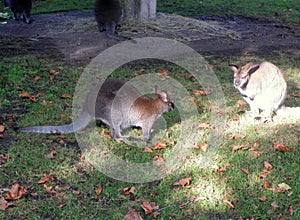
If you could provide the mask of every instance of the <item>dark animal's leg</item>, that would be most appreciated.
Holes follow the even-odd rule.
[[[32,23],[31,22],[30,14],[30,10],[24,10],[23,13],[23,18],[24,22],[26,22],[28,24]]]
[[[118,36],[115,32],[116,28],[116,24],[114,23],[110,25],[106,25],[106,33],[107,37],[112,38],[110,39],[121,40],[128,40],[129,38],[119,35]]]

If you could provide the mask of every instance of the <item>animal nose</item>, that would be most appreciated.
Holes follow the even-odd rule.
[[[234,83],[235,86],[239,86],[240,84],[240,80],[235,80]]]
[[[169,111],[172,111],[174,108],[175,107],[173,102],[170,102],[169,107],[170,105]]]

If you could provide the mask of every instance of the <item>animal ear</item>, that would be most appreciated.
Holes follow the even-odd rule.
[[[229,65],[232,71],[235,72],[238,70],[238,66],[234,65]]]
[[[158,92],[160,93],[156,93],[163,102],[168,102],[169,101],[168,98],[167,92],[163,91]]]
[[[260,66],[258,65],[257,65],[253,67],[248,70],[248,74],[250,75],[257,71],[258,70]]]

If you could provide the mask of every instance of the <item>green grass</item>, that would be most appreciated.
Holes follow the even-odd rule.
[[[241,99],[232,85],[232,73],[228,67],[228,63],[240,63],[252,60],[264,60],[266,57],[226,57],[222,58],[206,57],[221,83],[226,99],[227,111],[224,137],[217,147],[218,151],[211,159],[211,164],[201,170],[198,166],[203,154],[199,149],[192,150],[192,154],[186,158],[180,158],[183,162],[180,168],[162,179],[147,183],[127,183],[107,177],[87,162],[88,156],[84,159],[74,134],[61,135],[25,134],[13,131],[6,116],[11,114],[16,118],[18,126],[54,124],[65,124],[70,122],[72,100],[59,98],[61,94],[73,94],[76,83],[82,70],[51,60],[46,60],[30,55],[25,56],[5,57],[0,61],[0,99],[1,119],[6,119],[0,123],[5,125],[7,138],[0,140],[1,149],[0,154],[9,154],[9,161],[0,165],[0,194],[4,196],[13,183],[18,183],[23,186],[28,186],[29,195],[13,202],[14,206],[0,212],[0,219],[122,219],[134,207],[144,219],[154,219],[153,214],[145,215],[140,206],[145,199],[154,202],[159,206],[157,219],[228,219],[245,218],[275,219],[281,216],[285,219],[300,219],[299,197],[300,193],[299,178],[300,150],[299,146],[300,132],[299,119],[297,122],[268,124],[253,123],[238,112],[247,110],[247,106],[237,106],[237,101]],[[171,63],[141,63],[123,67],[114,72],[114,76],[126,79],[145,73],[155,73],[161,70],[167,70],[169,76],[181,82],[189,92],[201,89],[196,81],[188,76],[186,71]],[[132,162],[152,161],[154,156],[159,154],[168,155],[176,145],[171,143],[167,149],[157,150],[151,153],[144,153],[142,148],[133,147],[101,136],[101,143],[122,159]],[[287,55],[283,52],[273,57],[272,61],[280,67],[286,76],[289,87],[289,93],[299,91],[300,84],[299,75],[299,58]],[[165,142],[177,140],[181,130],[178,112],[170,112],[166,116],[169,126],[169,136],[163,136]],[[210,123],[210,105],[205,96],[193,95],[199,104],[199,116],[194,120],[198,123]],[[191,1],[181,3],[182,10],[176,10],[179,6],[167,6],[167,2],[159,1],[160,11],[171,9],[177,13],[187,13],[191,16],[197,15],[198,5]],[[57,194],[48,194],[38,181],[45,172],[56,179],[46,184],[55,190]],[[49,3],[44,10],[62,10],[88,7],[82,5],[60,8],[48,1],[37,1],[36,5]],[[257,141],[259,145],[255,150],[261,154],[258,158],[254,157],[251,150],[232,151],[232,146],[239,145],[252,148]],[[264,187],[265,181],[269,182],[270,188],[275,188],[282,183],[289,185],[291,190],[277,193]],[[210,134],[210,129],[199,129],[198,145],[207,142]],[[189,187],[173,186],[176,181],[188,177],[193,178]],[[274,150],[273,144],[282,143],[291,148],[291,152],[285,153]],[[36,102],[20,98],[19,94],[25,91],[32,95],[40,94]],[[266,178],[259,177],[264,168],[265,160],[273,165]],[[289,96],[286,103],[290,106],[300,106],[300,98]],[[137,189],[130,195],[124,195],[122,189],[133,186]],[[48,159],[43,156],[49,153],[53,148],[58,152],[53,159]],[[217,7],[207,7],[207,14],[216,13]],[[102,125],[96,131],[110,132],[108,128]],[[48,74],[53,69],[58,70],[57,76]],[[225,172],[216,172],[219,167],[227,167]],[[101,187],[103,192],[98,195],[93,191]],[[275,200],[278,204],[278,209],[270,206]],[[291,216],[288,210],[291,205],[295,214]],[[204,2],[201,4],[214,6],[218,0],[213,3]],[[246,136],[241,139],[234,140],[232,136]],[[228,9],[232,11],[245,11],[250,9]],[[129,133],[135,135],[140,134],[138,130],[134,130]],[[293,1],[282,1],[282,4],[293,4]],[[243,173],[242,168],[249,169],[249,174]],[[234,209],[229,207],[227,202],[234,204]],[[195,9],[189,11],[189,2]],[[258,200],[263,196],[267,196],[265,201]],[[259,11],[255,16],[262,16]],[[9,140],[9,144],[1,144]],[[63,113],[68,117],[61,117]],[[256,12],[255,6],[252,13]],[[92,132],[91,137],[96,137]],[[285,11],[285,7],[279,11]],[[237,118],[241,121],[233,120]],[[37,75],[40,79],[36,80]]]

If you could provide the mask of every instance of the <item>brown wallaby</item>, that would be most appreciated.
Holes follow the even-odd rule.
[[[96,0],[94,7],[94,12],[95,16],[98,26],[98,30],[101,32],[106,31],[106,35],[110,38],[118,40],[125,40],[130,39],[120,35],[117,35],[115,32],[122,15],[122,8],[119,0]]]
[[[31,0],[4,0],[4,4],[9,7],[13,14],[13,18],[17,20],[19,19],[18,14],[21,13],[23,14],[23,21],[27,23],[27,24],[31,23],[30,12],[32,7],[32,3]]]
[[[59,126],[42,126],[24,127],[19,129],[20,131],[25,132],[48,133],[72,133],[84,129],[89,123],[94,113],[97,120],[100,120],[109,126],[111,130],[111,136],[115,139],[125,139],[130,137],[122,136],[121,131],[132,126],[141,127],[143,135],[145,141],[148,141],[150,137],[150,132],[153,125],[157,118],[161,116],[165,112],[171,111],[175,108],[173,102],[169,100],[166,92],[155,89],[156,98],[152,99],[146,96],[141,96],[139,92],[130,84],[118,79],[107,79],[102,85],[97,95],[95,106],[95,111],[92,110],[92,105],[89,103],[91,99],[91,92],[88,96],[82,109],[76,121],[72,124]]]
[[[234,87],[237,88],[245,100],[250,106],[250,112],[255,118],[259,116],[260,111],[263,111],[266,120],[272,120],[272,113],[277,111],[283,104],[285,100],[287,92],[287,85],[283,76],[281,72],[278,67],[273,64],[269,62],[263,62],[259,63],[249,63],[239,68],[236,66],[230,66],[234,73]]]

